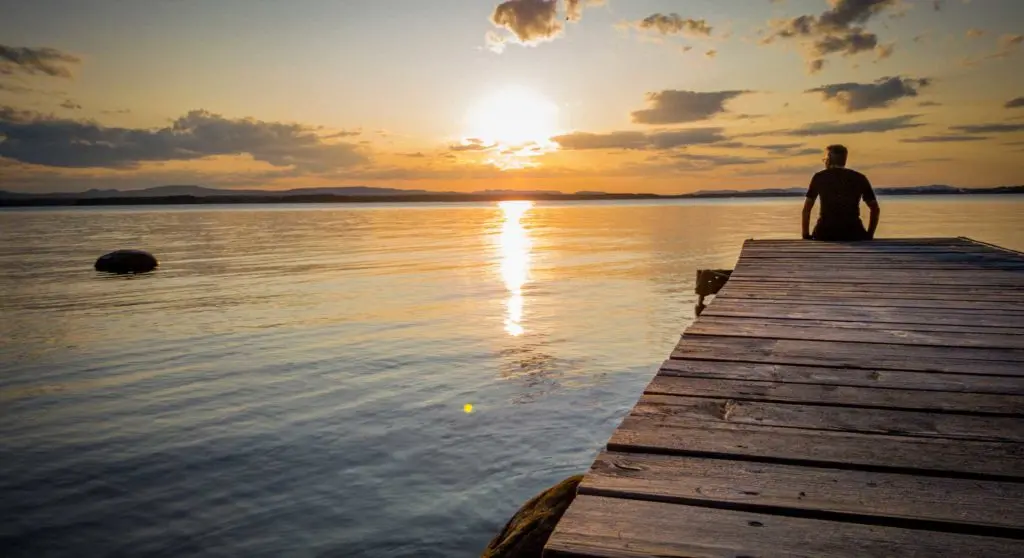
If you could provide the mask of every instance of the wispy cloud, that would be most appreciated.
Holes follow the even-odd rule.
[[[825,100],[834,104],[845,112],[854,112],[877,108],[884,108],[905,97],[917,97],[919,89],[928,86],[931,81],[926,78],[916,79],[897,77],[883,77],[871,83],[859,83],[851,82],[830,84],[807,90],[806,93],[820,93]]]
[[[727,140],[721,127],[700,128],[651,132],[633,131],[617,131],[606,133],[575,132],[554,137],[551,139],[560,145],[562,149],[571,150],[664,150],[693,145],[713,144]]]
[[[169,127],[154,129],[106,127],[90,121],[67,119],[0,106],[0,134],[7,139],[0,143],[0,156],[30,164],[57,167],[100,168],[132,168],[143,162],[196,160],[217,155],[249,155],[254,159],[278,167],[291,167],[301,171],[314,172],[346,167],[366,162],[367,158],[358,146],[341,142],[327,142],[310,127],[304,125],[246,119],[229,119],[217,114],[200,110],[190,112],[174,121]]]
[[[970,134],[1005,133],[1019,132],[1024,131],[1024,124],[992,123],[985,123],[987,124],[968,125],[952,126],[948,129],[958,132]]]
[[[37,48],[12,46],[0,44],[0,75],[26,74],[31,75],[39,74],[59,78],[72,78],[72,68],[81,63],[81,59],[74,55],[57,49],[46,47]]]
[[[899,140],[904,143],[951,143],[964,142],[981,141],[990,139],[989,137],[976,135],[933,135],[929,136],[922,136],[914,138],[907,138]]]
[[[666,35],[673,34],[687,34],[709,36],[712,32],[713,28],[703,19],[699,19],[685,18],[676,13],[664,14],[658,12],[632,24],[638,29],[653,31]]]
[[[725,103],[739,96],[751,92],[739,90],[710,92],[700,92],[677,90],[665,90],[658,92],[651,92],[646,95],[649,108],[635,111],[631,113],[633,122],[644,124],[668,124],[692,122],[708,119],[720,113],[726,112]]]
[[[1005,108],[1020,108],[1024,107],[1024,97],[1017,97],[1006,102],[1004,105]]]

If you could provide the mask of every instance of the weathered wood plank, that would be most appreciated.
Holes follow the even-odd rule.
[[[911,294],[913,298],[924,298],[930,296],[947,296],[951,299],[960,300],[984,300],[995,296],[999,300],[1008,299],[1014,301],[1020,301],[1024,294],[1018,290],[1005,290],[997,288],[968,285],[939,285],[912,283],[901,283],[889,285],[852,283],[786,282],[782,281],[766,282],[745,279],[741,275],[730,279],[720,292],[720,296],[733,290],[762,290],[763,292],[820,293],[835,293],[841,296],[886,297],[898,297]]]
[[[987,415],[963,415],[946,413],[830,406],[772,402],[743,399],[689,397],[670,395],[644,394],[630,414],[630,418],[647,420],[652,424],[704,426],[725,428],[740,425],[755,425],[868,434],[882,434],[962,440],[980,440],[996,442],[1024,442],[1024,422],[1018,417]]]
[[[663,363],[658,373],[662,376],[675,376],[689,378],[703,378],[830,386],[856,386],[937,392],[1024,395],[1024,381],[1019,377],[1012,377],[914,371],[896,371],[872,369],[854,369],[839,367],[822,367],[768,363],[670,359]]]
[[[847,558],[862,558],[868,556],[900,557],[904,556],[927,557],[966,556],[982,558],[1019,557],[1020,541],[1004,538],[794,517],[627,499],[579,495],[559,523],[546,545],[545,558],[577,558],[585,556],[605,558],[674,557],[685,558],[728,558],[784,556]]]
[[[814,269],[801,269],[781,267],[777,269],[760,269],[736,266],[732,276],[753,280],[794,282],[792,281],[812,281],[828,283],[898,284],[903,283],[920,282],[923,273],[899,269],[871,271],[843,270],[834,274],[824,268]],[[928,272],[928,283],[938,285],[965,285],[1024,288],[1024,273],[1003,270],[965,271],[944,270]]]
[[[987,349],[924,347],[896,345],[849,343],[843,342],[685,335],[672,353],[671,358],[757,362],[888,370],[901,370],[1013,376],[1024,378],[1024,365],[1015,349]]]
[[[912,325],[905,329],[893,324],[879,324],[875,327],[864,327],[862,322],[834,322],[818,320],[800,320],[765,318],[737,318],[710,315],[701,317],[686,330],[687,335],[703,335],[825,341],[837,341],[948,347],[981,348],[1004,348],[1024,350],[1024,330],[1019,334],[978,333],[958,331],[955,326],[946,326],[951,331],[915,331]]]
[[[682,377],[676,375],[658,374],[645,389],[645,395],[664,395],[767,402],[883,408],[922,411],[985,413],[1024,416],[1024,398],[1020,395],[985,394],[897,389],[890,388],[807,384],[744,380]],[[1017,428],[1024,430],[1024,420]]]
[[[817,305],[813,304],[787,305],[732,299],[726,296],[712,301],[703,314],[710,316],[805,319],[836,321],[849,321],[905,324],[910,323],[1000,327],[1020,329],[1024,327],[1024,317],[1010,314],[917,308],[895,308],[864,306]]]
[[[638,499],[654,499],[680,504],[715,505],[723,502],[746,508],[750,511],[770,511],[774,508],[869,516],[885,520],[889,518],[1000,528],[1024,531],[1024,483],[925,477],[899,474],[819,468],[695,457],[603,452],[596,459],[579,488],[579,493]]]
[[[1024,476],[1024,447],[1021,443],[857,433],[745,424],[703,423],[691,420],[666,421],[632,414],[625,418],[608,443],[608,451],[687,455],[778,462],[811,466],[821,466],[865,470],[891,470],[915,474],[927,472],[955,477],[1019,480]]]
[[[1002,296],[993,300],[980,296],[971,297],[961,296],[952,299],[949,294],[939,293],[882,293],[888,296],[878,296],[874,293],[859,292],[851,290],[829,293],[822,291],[799,292],[795,289],[756,289],[740,286],[732,289],[720,291],[717,299],[761,300],[789,304],[843,305],[862,306],[877,306],[897,308],[929,308],[983,311],[1007,311],[1024,312],[1024,293],[1020,296]]]

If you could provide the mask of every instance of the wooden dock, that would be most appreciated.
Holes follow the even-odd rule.
[[[943,556],[947,557],[1024,556],[1024,255],[962,237],[841,243],[775,240],[747,241],[729,281],[687,332],[595,461],[546,546],[545,557]]]

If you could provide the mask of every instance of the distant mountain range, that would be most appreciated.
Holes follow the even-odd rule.
[[[487,190],[465,193],[358,186],[303,188],[279,191],[218,189],[194,185],[168,185],[137,190],[97,189],[73,193],[20,193],[0,190],[0,206],[69,205],[225,203],[277,203],[286,202],[309,203],[466,201],[483,201],[516,198],[528,198],[538,200],[582,200],[653,199],[780,197],[803,195],[807,189],[803,187],[758,189],[754,190],[703,190],[688,194],[664,195],[645,193],[620,194],[591,191],[564,193],[555,191]],[[1024,186],[1008,186],[989,188],[962,188],[945,185],[927,185],[912,187],[879,187],[874,190],[881,195],[1001,194],[1024,193]]]

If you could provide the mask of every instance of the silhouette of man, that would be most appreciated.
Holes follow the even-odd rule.
[[[813,176],[807,192],[802,214],[802,235],[804,239],[828,241],[851,241],[868,240],[873,238],[879,221],[880,209],[871,185],[867,178],[859,172],[846,168],[848,149],[841,145],[829,145],[826,150],[824,161],[826,169],[818,172]],[[812,234],[809,227],[811,212],[819,195],[821,199],[820,215]],[[870,218],[867,230],[860,219],[859,204],[862,199],[870,209]]]

